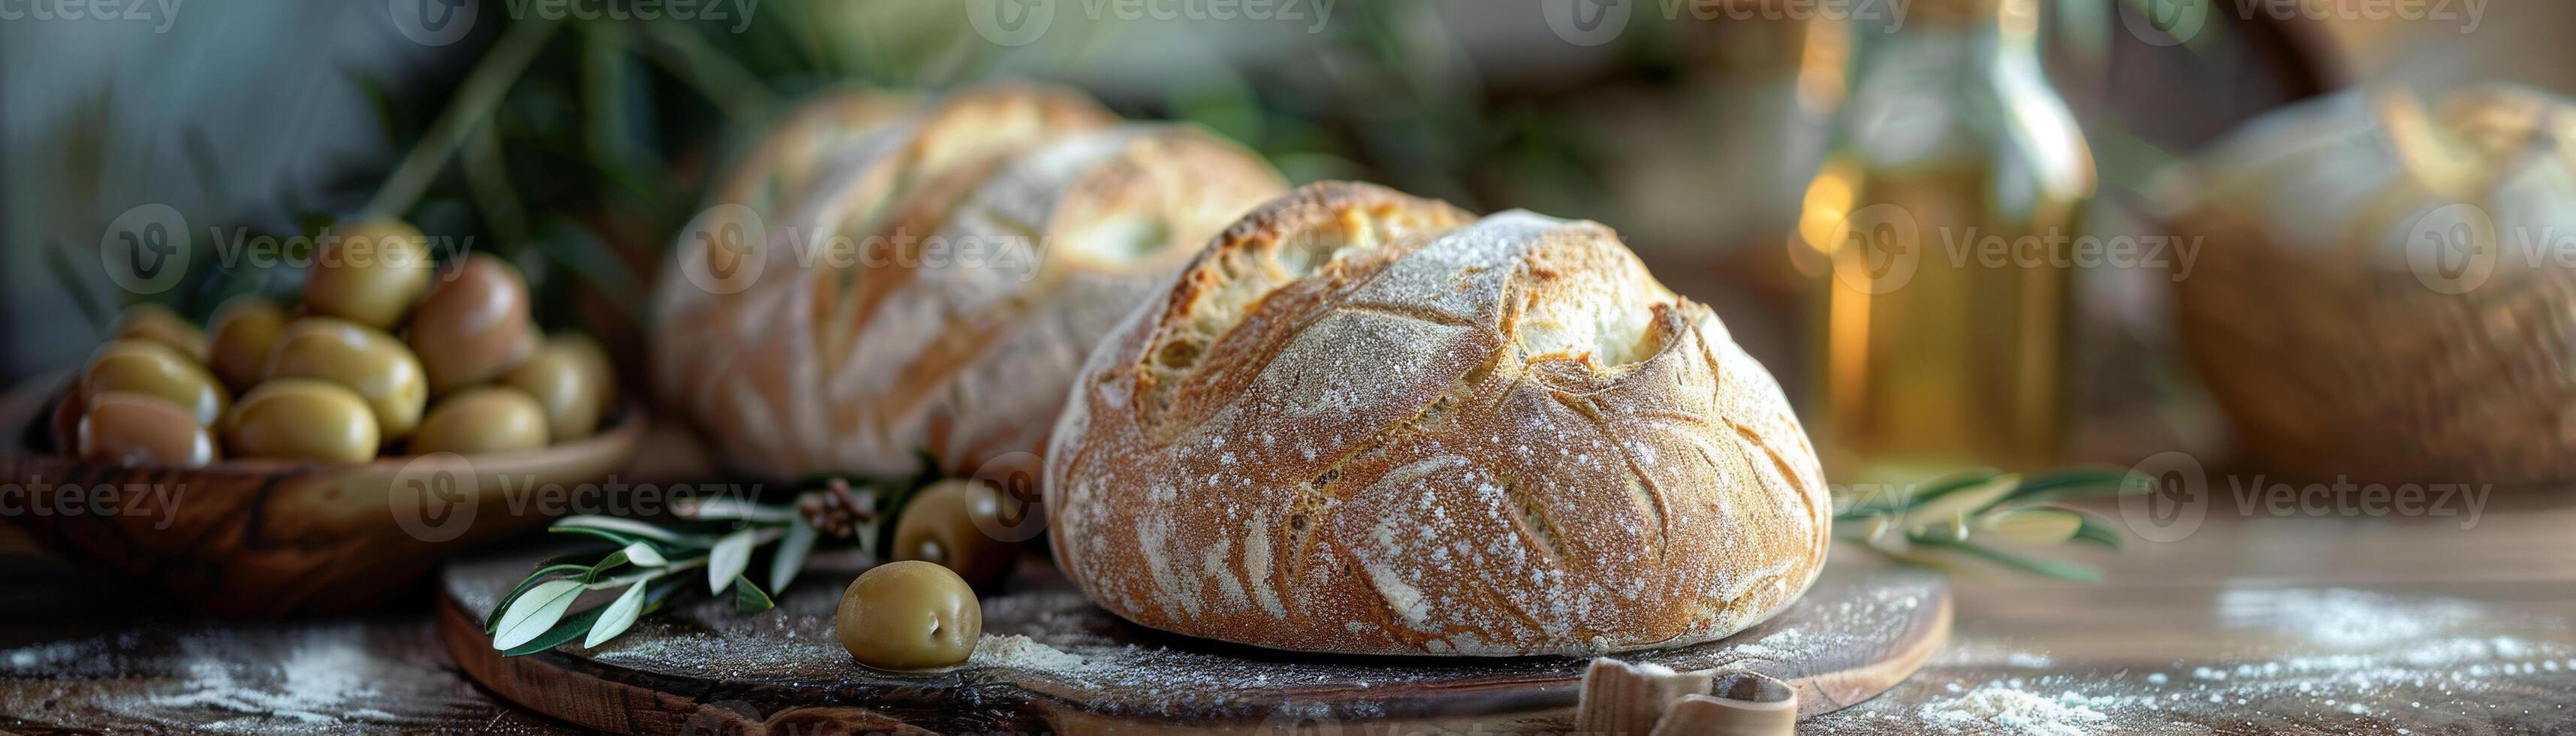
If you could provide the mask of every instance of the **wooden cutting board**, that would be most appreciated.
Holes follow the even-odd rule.
[[[838,642],[832,616],[841,590],[866,564],[861,556],[816,557],[770,612],[744,615],[702,597],[646,618],[623,636],[590,651],[573,644],[525,657],[500,658],[479,625],[494,604],[550,550],[526,548],[451,562],[441,574],[440,637],[465,673],[508,700],[582,726],[618,733],[764,734],[1056,731],[1069,733],[1224,732],[1374,733],[1394,725],[1408,729],[1563,730],[1568,728],[1586,660],[1549,657],[1503,659],[1359,657],[1277,652],[1176,636],[1131,625],[1092,605],[1042,560],[1028,559],[1004,592],[983,599],[985,638],[973,662],[948,672],[892,674],[857,666]],[[1621,656],[1686,670],[1759,671],[1798,686],[1801,716],[1827,712],[1873,697],[1912,674],[1949,635],[1952,601],[1944,578],[1924,571],[1865,564],[1832,564],[1806,595],[1778,617],[1720,642]]]

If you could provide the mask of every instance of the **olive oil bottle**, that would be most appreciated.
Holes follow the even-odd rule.
[[[2070,258],[2079,212],[2095,186],[2092,159],[2071,114],[2042,74],[2038,58],[2036,0],[1920,0],[1901,26],[1855,25],[1848,97],[1840,109],[1826,160],[1805,193],[1799,230],[1789,247],[1809,277],[1817,367],[1811,415],[1829,476],[1844,484],[1918,479],[1969,464],[2028,471],[2055,462],[2067,426]]]

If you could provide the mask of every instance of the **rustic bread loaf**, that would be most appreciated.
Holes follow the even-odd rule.
[[[761,150],[803,151],[818,163],[753,158],[755,181],[729,183],[718,191],[757,211],[766,232],[760,273],[748,287],[728,294],[700,287],[684,275],[666,278],[660,300],[665,399],[687,408],[735,467],[780,479],[833,471],[903,476],[917,471],[923,451],[950,474],[971,474],[992,459],[1036,452],[1089,345],[1235,216],[1285,187],[1259,157],[1196,129],[1172,126],[1117,126],[1114,118],[1073,93],[1030,86],[975,90],[913,112],[871,116],[849,111],[902,108],[901,102],[824,101],[798,132],[836,144],[765,144]],[[674,258],[734,258],[685,233]]]
[[[1828,551],[1830,502],[1813,450],[1775,382],[1707,309],[1660,286],[1608,228],[1516,211],[1476,219],[1452,207],[1365,185],[1328,183],[1305,187],[1244,217],[1202,252],[1165,296],[1141,306],[1091,354],[1045,452],[1051,539],[1060,565],[1092,600],[1139,624],[1183,634],[1283,649],[1373,654],[1586,655],[1723,638],[1780,610],[1810,585]]]
[[[2269,465],[2315,479],[2450,483],[2476,481],[2551,487],[2576,478],[2576,375],[2562,367],[2576,360],[2576,274],[2564,239],[2576,230],[2576,102],[2523,87],[2483,84],[2451,90],[2428,102],[2399,91],[2353,91],[2288,107],[2242,129],[2161,182],[2162,217],[2200,257],[2186,253],[2172,282],[2178,336],[2205,383],[2233,423],[2237,441]]]

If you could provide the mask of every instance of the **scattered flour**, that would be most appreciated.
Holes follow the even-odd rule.
[[[256,663],[244,663],[237,653],[224,652],[223,641],[193,637],[180,642],[189,679],[176,691],[153,697],[152,704],[165,707],[203,707],[288,719],[311,724],[343,723],[347,719],[380,722],[399,720],[396,716],[365,705],[383,696],[373,685],[376,659],[367,652],[352,627],[323,626],[309,630],[275,669],[273,685],[259,682],[268,679]]]
[[[2120,732],[2124,724],[2225,724],[2233,732],[2407,733],[2400,724],[2417,733],[2486,733],[2551,722],[2555,713],[2493,711],[2496,694],[2561,690],[2576,671],[2576,651],[2564,620],[2508,618],[2472,600],[2341,589],[2248,590],[2223,592],[2213,608],[2222,629],[2257,631],[2276,642],[2224,662],[2177,660],[2162,668],[2033,673],[2071,664],[1988,640],[1956,644],[1891,697],[1822,718],[1825,729],[1858,724],[1906,732],[2044,735]]]
[[[1082,670],[1089,664],[1084,658],[1037,641],[1021,634],[998,636],[987,634],[982,636],[970,660],[973,666],[1010,668],[1061,674]]]
[[[2006,733],[2046,736],[2084,736],[2097,730],[2086,726],[2107,720],[2107,715],[2083,704],[2080,697],[2050,698],[2006,686],[1990,685],[1955,699],[1925,704],[1918,712],[1925,721],[1954,730],[1982,726],[2002,729]]]
[[[2380,647],[2417,640],[2478,618],[2481,608],[2471,601],[2442,598],[2407,598],[2354,589],[2248,589],[2224,590],[2217,599],[2217,611],[2221,624],[2230,628],[2274,631],[2328,647],[2343,648]]]

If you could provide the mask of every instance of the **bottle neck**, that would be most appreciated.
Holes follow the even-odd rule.
[[[1872,56],[1891,58],[1894,63],[1908,65],[1945,62],[1952,68],[1985,67],[2036,64],[2038,60],[2039,9],[2037,0],[1913,0],[1913,10],[1894,24],[1855,25],[1850,30],[1854,45],[1861,53],[1860,64],[1879,63]]]

